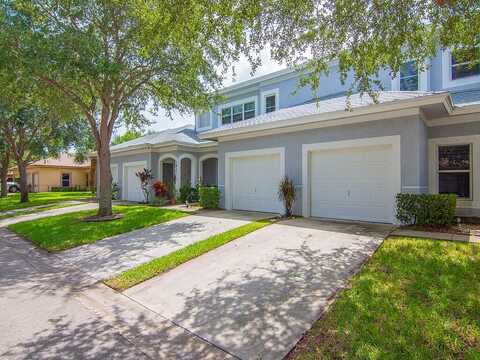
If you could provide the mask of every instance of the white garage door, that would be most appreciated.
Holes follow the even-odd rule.
[[[379,222],[392,222],[392,215],[395,193],[393,177],[393,166],[392,155],[393,149],[391,145],[383,145],[379,146],[365,146],[361,147],[315,151],[310,154],[310,174],[311,216],[318,217],[345,219]]]
[[[282,177],[281,168],[280,155],[261,155],[236,158],[232,158],[231,163],[231,180],[232,202],[232,208],[239,210],[247,210],[265,212],[273,212],[277,213],[281,212],[282,207],[277,195],[278,187]]]
[[[145,166],[143,165],[135,165],[133,166],[126,166],[124,176],[124,182],[123,186],[125,186],[125,200],[139,202],[145,201],[141,188],[139,178],[135,174],[143,170]]]

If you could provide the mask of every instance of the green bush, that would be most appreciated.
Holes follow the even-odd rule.
[[[198,202],[199,198],[199,193],[197,188],[193,187],[192,188],[189,184],[185,184],[180,188],[179,193],[179,199],[181,203],[185,203],[188,199],[189,204],[190,203]]]
[[[93,187],[81,186],[76,185],[78,186],[68,187],[59,186],[55,187],[51,187],[50,190],[52,192],[80,192],[91,191]]]
[[[396,215],[398,220],[403,224],[423,225],[432,226],[443,227],[452,225],[455,221],[456,198],[456,194],[397,194],[396,199]]]
[[[219,207],[220,193],[219,189],[215,186],[203,186],[199,187],[199,201],[201,206],[208,209],[215,209]]]

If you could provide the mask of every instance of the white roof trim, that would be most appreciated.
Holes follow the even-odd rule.
[[[223,130],[219,128],[199,134],[200,139],[216,139],[228,136],[249,133],[258,131],[275,129],[293,126],[316,123],[320,124],[328,120],[328,126],[334,126],[342,122],[341,120],[348,118],[356,117],[368,114],[373,114],[397,110],[401,110],[439,103],[443,104],[449,114],[453,111],[452,103],[449,94],[445,92],[421,96],[414,98],[390,101],[383,103],[358,107],[351,111],[342,110],[290,118],[282,120],[261,123],[235,128],[227,128]],[[364,121],[369,121],[367,116]]]

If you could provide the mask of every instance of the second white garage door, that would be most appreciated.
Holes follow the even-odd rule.
[[[310,172],[311,216],[318,217],[383,222],[392,222],[392,214],[395,196],[393,163],[392,158],[393,147],[389,145],[380,145],[312,151],[310,157]]]
[[[127,165],[124,169],[124,181],[123,186],[125,187],[124,196],[124,200],[132,201],[136,202],[140,202],[144,201],[144,197],[141,188],[139,179],[136,175],[136,173],[142,171],[147,166],[143,165],[133,165],[129,166]]]
[[[245,210],[265,212],[273,212],[277,213],[281,212],[282,206],[278,199],[278,188],[282,177],[281,170],[281,156],[277,154],[241,157],[235,157],[231,159],[231,190],[232,208],[238,210]]]

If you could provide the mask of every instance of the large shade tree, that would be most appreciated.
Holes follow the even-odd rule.
[[[28,195],[29,193],[27,174],[27,166],[33,162],[44,158],[58,156],[60,152],[68,150],[81,140],[79,136],[82,132],[83,121],[76,119],[61,119],[55,114],[37,104],[31,103],[32,104],[24,103],[22,107],[16,108],[10,111],[4,111],[2,117],[0,117],[0,131],[13,159],[17,166],[20,177],[20,202],[27,202],[29,199]]]
[[[80,111],[88,122],[94,137],[99,166],[99,216],[108,216],[112,213],[111,194],[110,153],[109,148],[113,129],[122,121],[131,126],[144,123],[143,112],[148,105],[155,109],[160,107],[168,111],[175,109],[180,112],[207,107],[213,99],[213,90],[221,85],[221,73],[244,52],[254,67],[257,63],[250,53],[258,51],[259,45],[248,41],[252,22],[258,15],[260,8],[255,1],[218,0],[214,2],[206,0],[167,1],[107,0],[4,0],[2,27],[3,40],[15,58],[15,64],[29,69],[31,75],[45,86],[56,90],[59,100],[69,102]]]
[[[263,10],[258,20],[258,30],[253,35],[256,42],[270,42],[273,58],[301,68],[304,74],[300,85],[310,85],[314,91],[320,86],[320,75],[328,73],[332,62],[337,63],[342,81],[346,81],[351,73],[350,92],[366,92],[375,98],[376,92],[381,86],[377,79],[378,72],[385,68],[393,75],[398,72],[400,65],[408,60],[416,60],[420,67],[426,66],[427,60],[435,55],[439,48],[452,48],[456,56],[463,61],[471,61],[471,67],[480,62],[480,1],[471,0],[284,0],[263,0],[262,5]]]

